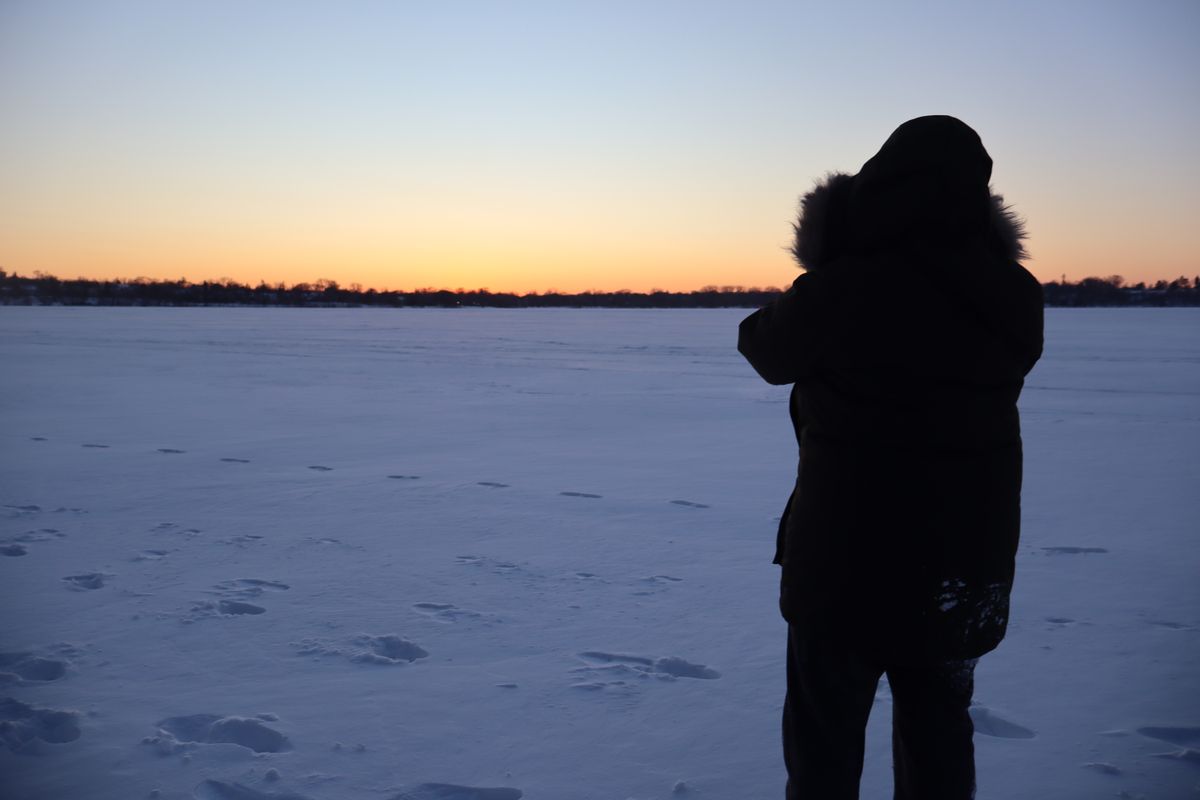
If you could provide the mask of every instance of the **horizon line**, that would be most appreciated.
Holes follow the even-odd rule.
[[[264,286],[273,291],[324,291],[329,288],[335,291],[417,294],[432,293],[510,295],[521,297],[555,295],[641,294],[750,293],[783,293],[788,286],[725,284],[706,284],[702,287],[687,289],[670,289],[658,287],[639,290],[626,288],[604,289],[593,287],[576,290],[566,290],[555,287],[522,290],[510,289],[495,290],[485,286],[470,288],[464,287],[426,286],[409,289],[367,286],[355,281],[344,284],[333,279],[319,278],[314,281],[300,281],[290,284],[284,281],[269,282],[260,278],[256,284],[224,276],[194,281],[184,276],[177,278],[151,278],[147,276],[128,278],[119,276],[103,278],[79,276],[67,278],[36,269],[31,275],[23,275],[0,267],[0,280],[15,279],[95,282],[127,285],[150,284],[176,284],[192,286],[210,284],[225,286],[233,285],[253,290]],[[1128,288],[1143,287],[1150,289],[1159,284],[1169,285],[1179,280],[1200,283],[1200,274],[1191,278],[1181,274],[1173,279],[1160,278],[1154,281],[1129,282],[1121,274],[1086,276],[1075,281],[1067,281],[1065,274],[1061,280],[1039,281],[1042,286],[1080,284],[1086,281],[1100,281]]]

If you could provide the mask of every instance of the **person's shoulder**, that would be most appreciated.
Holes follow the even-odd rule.
[[[1039,279],[1018,262],[1014,262],[1021,275],[1023,285],[1030,296],[1035,298],[1039,304],[1044,304],[1044,294],[1043,287]]]
[[[817,268],[807,270],[796,280],[815,285],[820,285],[831,288],[850,286],[875,276],[889,272],[888,258],[881,254],[845,253]]]
[[[1014,287],[1016,293],[1023,301],[1040,305],[1044,304],[1044,296],[1042,284],[1037,277],[1018,261],[1012,258],[996,257],[998,264],[995,268],[999,269],[1009,284]]]

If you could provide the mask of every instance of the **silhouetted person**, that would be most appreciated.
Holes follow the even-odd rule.
[[[903,123],[856,175],[833,174],[803,199],[793,249],[805,271],[779,299],[742,321],[738,349],[766,381],[794,385],[789,406],[800,450],[797,482],[779,527],[775,562],[782,565],[780,609],[789,626],[783,741],[790,799],[833,800],[858,797],[865,727],[880,676],[887,674],[893,700],[893,761],[897,800],[932,800],[974,797],[973,727],[969,714],[975,659],[996,647],[1006,630],[1019,530],[1022,453],[1017,404],[1024,379],[1042,353],[1042,296],[1040,284],[1016,260],[1023,256],[1021,223],[989,189],[992,162],[974,130],[952,116],[927,116]]]

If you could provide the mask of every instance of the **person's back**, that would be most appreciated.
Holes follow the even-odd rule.
[[[783,567],[780,604],[789,625],[789,693],[785,711],[785,750],[789,771],[789,796],[854,797],[861,764],[864,691],[885,671],[893,685],[912,687],[934,674],[954,675],[959,689],[946,720],[911,724],[903,736],[904,705],[897,694],[897,797],[968,797],[973,776],[970,765],[941,769],[919,754],[932,741],[946,758],[970,761],[969,661],[994,648],[1004,635],[1019,526],[1021,446],[1016,403],[1025,375],[1041,354],[1041,286],[1014,260],[1021,255],[1019,227],[989,190],[990,160],[974,132],[953,117],[924,117],[902,125],[856,176],[833,176],[824,192],[808,196],[797,232],[797,255],[808,270],[781,299],[742,322],[738,347],[767,381],[793,384],[792,415],[800,445],[800,472],[780,533],[776,559]],[[852,689],[838,673],[862,674]],[[952,738],[939,740],[939,725]]]

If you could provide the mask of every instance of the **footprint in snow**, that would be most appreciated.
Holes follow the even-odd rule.
[[[413,604],[413,608],[422,613],[443,621],[452,622],[462,619],[471,619],[483,616],[480,612],[459,608],[449,603],[419,602]]]
[[[258,597],[267,591],[285,591],[290,589],[290,585],[277,581],[253,578],[224,581],[214,585],[214,589],[216,593],[245,599]]]
[[[624,690],[628,685],[628,679],[646,679],[653,678],[665,681],[673,681],[679,678],[710,680],[720,678],[720,673],[702,664],[696,664],[674,656],[655,658],[626,654],[617,654],[600,651],[585,651],[578,655],[590,665],[570,670],[588,679],[571,685],[575,688],[592,691],[613,689]]]
[[[85,443],[80,446],[84,448],[99,449],[106,449],[110,447],[110,446],[106,444],[90,443]]]
[[[216,609],[219,614],[226,616],[260,615],[266,612],[266,608],[255,604],[236,600],[220,600],[217,604]]]
[[[1200,748],[1200,726],[1148,726],[1137,728],[1136,732],[1144,736],[1164,741],[1183,747]]]
[[[1110,552],[1106,548],[1096,547],[1064,546],[1052,546],[1040,548],[1048,555],[1081,554],[1101,554]]]
[[[420,478],[420,475],[392,474],[387,476],[388,479],[397,480],[416,480]]]
[[[196,786],[192,793],[193,800],[313,800],[309,796],[289,792],[270,792],[257,790],[238,783],[230,783],[209,779]]]
[[[76,711],[34,707],[10,698],[0,698],[0,748],[6,748],[15,753],[35,754],[44,750],[44,744],[63,744],[77,740],[81,734],[78,722],[80,714]]]
[[[363,663],[386,664],[410,663],[429,655],[427,651],[414,643],[394,634],[383,635],[363,635],[356,638],[354,643],[365,649],[353,656],[351,660]]]
[[[350,640],[350,644],[344,645],[313,638],[307,638],[291,644],[300,655],[321,656],[342,656],[355,663],[390,665],[408,664],[427,657],[430,653],[418,645],[396,634],[371,635],[363,634]]]
[[[221,744],[233,744],[249,749],[256,753],[274,753],[287,752],[293,748],[285,735],[265,724],[264,720],[273,721],[275,715],[261,715],[252,717],[226,716],[211,714],[196,714],[166,718],[156,723],[158,735],[143,739],[141,743],[157,746],[161,752],[171,753],[189,749],[188,745]]]
[[[1104,774],[1116,776],[1122,775],[1123,771],[1115,765],[1107,762],[1087,762],[1081,765],[1083,768]]]
[[[134,562],[151,561],[160,560],[168,555],[170,551],[153,549],[143,550],[130,560]]]
[[[311,465],[307,467],[309,470],[320,471],[332,471],[334,468],[322,465]]]
[[[180,525],[172,522],[162,522],[150,529],[150,533],[166,533],[181,534],[189,537],[193,537],[201,533],[200,529],[192,528],[184,528]]]
[[[261,543],[264,538],[262,535],[248,534],[240,534],[233,536],[218,540],[218,543],[228,545],[243,547]]]
[[[640,579],[640,583],[649,585],[657,588],[646,589],[632,592],[633,595],[642,597],[655,595],[664,588],[667,584],[682,582],[683,579],[665,574],[661,574]]]
[[[221,462],[230,463],[234,463],[245,464],[252,463],[249,459],[230,457],[219,458]]]
[[[30,440],[35,441],[42,441],[40,442],[48,441],[47,437],[35,436],[34,437],[30,437]]]
[[[158,453],[167,454],[182,454],[187,452],[181,449],[167,448],[158,448],[157,451]]]
[[[492,481],[478,481],[477,485],[495,488],[509,488],[510,485],[504,483]]]
[[[1180,750],[1150,754],[1158,758],[1180,761],[1200,765],[1200,739],[1200,726],[1149,726],[1136,729],[1138,734],[1179,746]]]
[[[405,789],[387,800],[520,800],[524,793],[519,789],[504,787],[476,787],[437,783],[424,783]]]
[[[602,495],[598,494],[574,491],[563,491],[559,493],[562,496],[596,499],[602,498]]]
[[[14,537],[14,541],[24,543],[38,542],[64,538],[65,534],[61,533],[58,529],[50,528],[43,528],[27,532]]]
[[[66,673],[68,662],[55,659],[40,657],[28,652],[17,652],[15,653],[0,653],[0,676],[6,675],[15,676],[16,681],[23,682],[43,683],[55,681],[64,677]]]
[[[266,613],[267,609],[260,605],[248,601],[259,597],[268,591],[285,591],[290,588],[288,584],[265,579],[249,578],[224,581],[214,585],[211,593],[217,595],[219,599],[215,603],[211,601],[202,601],[192,606],[192,615],[188,621],[215,615],[228,617],[237,616],[256,616]]]
[[[326,548],[332,548],[344,550],[365,550],[362,546],[348,544],[334,537],[305,537],[302,544]]]
[[[493,573],[501,575],[516,575],[525,571],[517,564],[488,557],[469,555],[461,555],[456,557],[456,561],[461,565],[467,565],[479,567],[488,567]]]
[[[677,500],[670,500],[669,503],[677,505],[687,507],[703,509],[710,508],[710,505],[684,500],[675,499]]]
[[[1189,748],[1184,748],[1180,750],[1150,754],[1155,757],[1180,761],[1200,765],[1200,750]]]
[[[67,587],[75,590],[94,590],[102,588],[105,585],[107,578],[112,576],[101,573],[86,573],[77,575],[67,576],[62,579],[69,586]]]
[[[968,709],[976,732],[984,735],[1001,738],[1020,739],[1031,739],[1036,737],[1036,732],[1030,729],[999,716],[986,706],[973,705]]]
[[[2,507],[8,510],[8,516],[15,518],[33,516],[41,513],[42,509],[40,506],[33,504],[20,505],[6,504]]]
[[[28,551],[24,545],[15,543],[0,545],[0,555],[12,557],[18,557],[26,555]]]
[[[227,618],[247,616],[258,616],[266,613],[267,609],[259,605],[238,600],[227,600],[223,599],[216,601],[199,601],[194,603],[187,614],[181,617],[181,623],[186,624],[191,624],[201,620],[217,617]]]
[[[1161,620],[1150,620],[1148,624],[1155,626],[1175,630],[1196,630],[1193,626],[1171,621]]]

